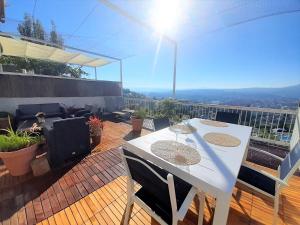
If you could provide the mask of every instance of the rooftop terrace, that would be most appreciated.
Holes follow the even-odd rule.
[[[0,170],[0,225],[13,224],[98,224],[121,224],[126,205],[126,178],[117,147],[132,137],[130,124],[122,123],[117,123],[106,121],[104,132],[101,144],[95,148],[94,152],[86,158],[63,169],[57,170],[36,179],[31,174],[18,178],[10,176],[3,166]],[[260,224],[271,224],[273,204],[270,200],[259,195],[246,193],[243,189],[235,188],[232,195],[230,212],[227,224],[233,225]],[[300,204],[298,200],[300,192],[300,177],[293,176],[280,198],[279,224],[300,224]],[[132,214],[131,224],[157,224],[147,213],[135,205]],[[197,210],[194,202],[182,224],[197,224]],[[213,210],[211,198],[209,196],[207,202],[210,207],[205,206],[205,224],[211,224]],[[274,173],[274,170],[253,164],[257,167]],[[142,135],[151,131],[143,130]]]

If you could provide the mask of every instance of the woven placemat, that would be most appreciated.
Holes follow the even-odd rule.
[[[241,141],[237,138],[231,135],[226,134],[222,133],[218,133],[212,132],[204,135],[204,140],[212,144],[213,144],[225,147],[235,147],[240,145],[241,143]]]
[[[201,120],[200,122],[205,125],[219,127],[228,127],[229,125],[227,123],[218,121],[208,120]]]
[[[169,129],[174,132],[175,132],[175,128],[176,129],[180,130],[180,133],[183,134],[190,134],[196,131],[197,129],[191,125],[187,125],[178,124],[171,126],[170,127]]]
[[[181,165],[185,166],[192,165],[199,163],[201,159],[201,157],[199,153],[196,149],[193,148],[175,141],[165,140],[161,140],[163,141],[158,141],[154,143],[151,145],[151,149],[152,153],[161,158],[169,162],[177,165]]]

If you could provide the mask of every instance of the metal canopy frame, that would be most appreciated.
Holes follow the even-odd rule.
[[[97,0],[99,1],[109,8],[114,11],[131,21],[151,31],[154,31],[154,29],[148,24],[131,15],[126,11],[121,8],[117,5],[113,3],[108,0]],[[162,38],[166,40],[174,46],[174,57],[173,76],[173,89],[172,91],[174,100],[176,97],[176,80],[177,56],[177,43],[175,40],[164,34],[162,34]]]
[[[99,53],[82,49],[74,47],[67,45],[60,46],[56,44],[30,37],[14,34],[2,32],[0,32],[0,36],[8,37],[12,38],[17,37],[23,40],[31,41],[38,44],[50,46],[52,47],[56,47],[61,49],[62,47],[64,48],[73,50],[89,54],[97,56],[104,58],[111,59],[115,61],[119,62],[120,72],[120,77],[121,89],[123,89],[123,78],[122,59],[120,58],[114,57]],[[97,72],[96,67],[94,67],[95,75],[95,80],[97,80]]]

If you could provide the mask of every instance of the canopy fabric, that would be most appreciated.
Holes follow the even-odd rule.
[[[85,66],[96,67],[103,66],[111,62],[106,59],[102,58],[96,58],[92,57],[79,53],[75,53],[66,51],[62,49],[57,48],[40,44],[38,44],[27,41],[6,37],[0,36],[0,42],[2,49],[1,55],[32,58],[35,59],[48,60],[60,63],[64,63],[80,65]]]

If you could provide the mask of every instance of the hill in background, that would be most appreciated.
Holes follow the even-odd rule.
[[[281,88],[255,88],[233,89],[201,89],[179,90],[176,91],[176,98],[182,100],[205,103],[218,104],[233,105],[248,106],[259,107],[282,108],[296,108],[300,100],[300,84]],[[138,92],[148,97],[155,98],[167,98],[172,97],[172,90],[161,90],[147,91],[139,90]]]

